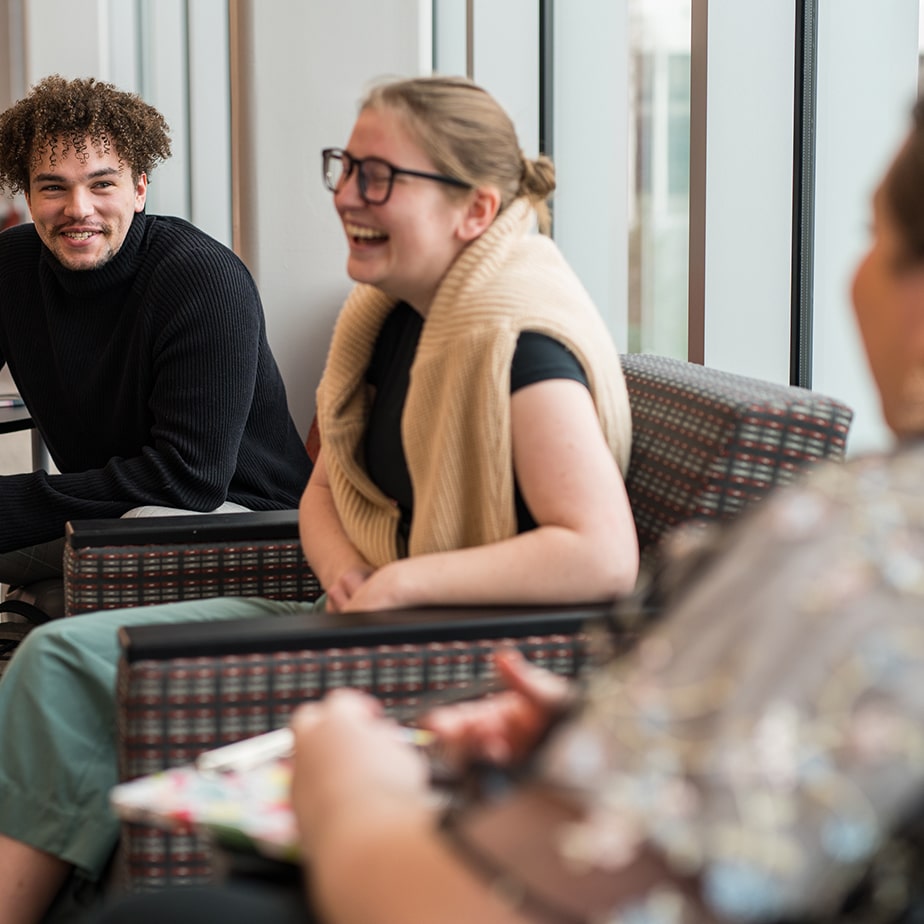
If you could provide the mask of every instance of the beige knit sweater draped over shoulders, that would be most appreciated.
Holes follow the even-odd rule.
[[[461,253],[441,283],[424,324],[410,377],[410,384],[402,420],[402,438],[415,497],[408,553],[412,555],[465,548],[499,541],[516,534],[510,411],[510,367],[520,331],[537,331],[558,340],[576,355],[586,373],[604,434],[623,473],[628,467],[631,433],[629,402],[617,349],[588,294],[551,239],[533,233],[535,213],[526,200],[517,200],[503,211],[488,230]],[[376,568],[403,555],[397,540],[398,507],[370,481],[364,465],[364,433],[371,400],[364,378],[380,328],[396,303],[373,286],[357,285],[349,295],[338,318],[317,397],[321,442],[334,500],[348,537]]]

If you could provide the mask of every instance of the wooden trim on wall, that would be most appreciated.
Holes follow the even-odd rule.
[[[250,0],[229,0],[229,54],[231,161],[231,197],[232,249],[247,265],[256,277],[258,252],[253,236],[256,225],[252,215],[253,206],[251,189],[245,178],[250,160],[250,150],[247,127],[252,109],[252,65],[249,41],[253,12]]]
[[[707,154],[708,30],[708,0],[692,0],[691,33],[690,168],[689,220],[688,335],[688,360],[703,365],[705,357],[706,210]]]

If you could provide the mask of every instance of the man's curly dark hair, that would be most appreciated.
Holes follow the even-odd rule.
[[[157,164],[169,158],[171,153],[169,127],[161,114],[137,95],[119,90],[111,84],[91,78],[67,80],[58,74],[42,79],[26,96],[0,115],[0,189],[8,189],[11,193],[28,192],[31,170],[45,155],[50,154],[52,164],[72,151],[77,158],[88,156],[88,140],[97,153],[104,155],[114,150],[122,163],[131,169],[133,179],[152,171]]]

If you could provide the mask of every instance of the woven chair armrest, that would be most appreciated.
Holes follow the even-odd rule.
[[[420,708],[430,692],[466,687],[493,672],[493,654],[501,647],[516,645],[531,661],[565,676],[576,676],[596,653],[589,625],[610,611],[608,605],[576,607],[510,608],[441,608],[347,615],[314,613],[195,624],[124,627],[120,633],[123,649],[117,685],[119,767],[122,780],[191,761],[202,751],[284,725],[296,705],[342,686],[363,689],[379,698],[388,712]],[[126,889],[141,890],[168,884],[202,884],[215,876],[210,844],[192,833],[168,834],[138,825],[124,825],[118,875]]]
[[[165,543],[230,541],[273,538],[290,539],[298,537],[298,511],[293,509],[193,515],[75,520],[66,523],[66,541],[73,548],[142,545]]]
[[[64,557],[65,601],[67,615],[100,610],[220,596],[262,596],[276,599],[313,600],[322,592],[319,583],[302,555],[298,533],[297,510],[163,517],[74,521],[67,525]]]
[[[306,650],[316,651],[388,645],[410,647],[434,642],[463,644],[472,639],[521,638],[538,635],[575,634],[592,622],[602,622],[613,608],[610,604],[587,604],[575,606],[532,606],[438,607],[337,614],[318,612],[211,622],[129,626],[121,628],[119,636],[124,658],[127,662],[178,657],[205,658]]]

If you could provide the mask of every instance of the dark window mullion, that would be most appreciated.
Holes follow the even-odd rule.
[[[814,243],[815,179],[817,79],[817,38],[818,0],[796,0],[796,30],[793,178],[793,222],[790,383],[808,388],[812,385]]]
[[[554,160],[554,0],[539,0],[539,151]],[[554,210],[551,214],[554,223]]]

